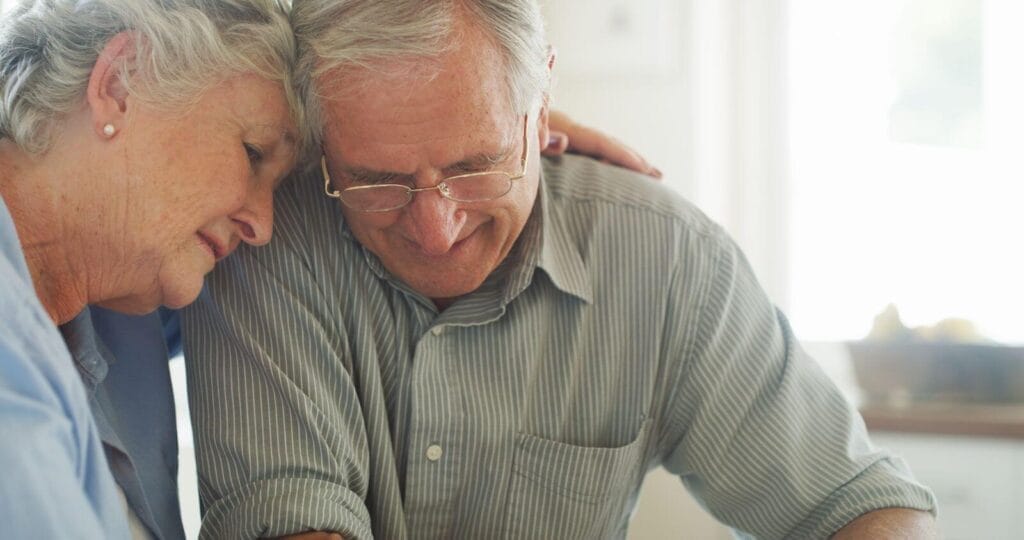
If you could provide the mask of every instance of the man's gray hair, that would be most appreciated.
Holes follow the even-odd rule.
[[[293,0],[291,18],[298,46],[299,61],[296,75],[307,113],[307,139],[320,144],[324,125],[322,98],[334,91],[344,92],[344,87],[324,88],[319,86],[323,74],[339,68],[352,67],[385,70],[389,60],[396,60],[437,57],[452,47],[451,36],[458,16],[467,16],[494,41],[504,61],[511,108],[518,114],[524,114],[546,95],[549,82],[547,63],[549,50],[540,9],[535,0]]]
[[[36,154],[46,152],[63,117],[82,104],[91,72],[101,51],[112,37],[127,30],[136,34],[135,61],[119,66],[121,78],[136,98],[168,110],[184,109],[196,102],[205,90],[234,75],[253,74],[282,83],[295,121],[302,125],[303,113],[294,88],[295,41],[288,22],[286,5],[279,0],[23,0],[0,20],[0,137],[8,137],[26,151]]]

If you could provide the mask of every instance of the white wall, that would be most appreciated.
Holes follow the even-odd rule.
[[[550,0],[545,7],[549,36],[557,52],[553,104],[582,122],[603,129],[637,149],[665,173],[665,181],[729,230],[746,254],[770,297],[785,310],[788,306],[787,253],[787,183],[788,135],[786,125],[785,0],[700,0]]]
[[[552,98],[554,107],[566,111],[579,121],[602,129],[638,149],[664,172],[666,182],[687,196],[692,196],[695,188],[691,171],[693,160],[691,88],[687,83],[688,37],[677,29],[687,17],[687,1],[638,0],[631,2],[599,0],[551,0],[544,7],[550,40],[556,52]],[[650,29],[652,19],[662,21]]]

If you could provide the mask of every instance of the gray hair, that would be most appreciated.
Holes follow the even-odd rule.
[[[119,67],[121,79],[137,99],[172,111],[193,105],[205,90],[233,75],[253,74],[282,83],[295,121],[301,126],[304,115],[294,88],[295,46],[283,0],[23,0],[0,21],[0,137],[7,137],[33,155],[46,152],[62,119],[81,103],[99,53],[113,36],[126,30],[136,34],[135,62]]]
[[[321,76],[330,71],[345,67],[380,69],[387,63],[380,61],[437,57],[451,48],[450,38],[457,17],[466,13],[493,40],[504,60],[511,109],[522,115],[546,95],[549,82],[547,63],[549,50],[540,9],[535,0],[293,0],[291,18],[298,48],[297,81],[307,112],[307,139],[318,145],[321,141],[324,122],[321,100],[328,90],[317,86]]]

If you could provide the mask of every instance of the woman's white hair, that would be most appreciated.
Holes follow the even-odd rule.
[[[381,61],[437,57],[451,47],[450,39],[457,17],[467,15],[492,38],[504,60],[511,108],[518,114],[524,114],[546,94],[549,82],[547,63],[549,51],[539,6],[535,0],[292,0],[291,19],[298,47],[297,79],[307,116],[305,138],[318,146],[321,141],[324,120],[321,99],[331,91],[343,89],[317,87],[323,74],[339,68],[348,67],[383,69],[389,64]]]
[[[205,90],[233,75],[250,74],[281,82],[296,122],[302,124],[303,113],[294,89],[293,70],[296,57],[294,39],[288,23],[286,5],[280,0],[20,0],[19,4],[0,20],[0,137],[8,137],[27,152],[38,154],[47,151],[64,116],[81,105],[93,66],[106,43],[116,34],[127,31],[136,34],[134,62],[119,67],[122,79],[136,98],[171,111],[192,106]]]

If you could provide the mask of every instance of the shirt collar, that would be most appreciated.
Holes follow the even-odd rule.
[[[87,307],[70,321],[60,326],[60,331],[69,350],[86,388],[90,394],[94,393],[97,386],[103,382],[107,375],[109,366],[113,361],[112,355],[107,348],[98,337],[94,329],[89,308]]]
[[[544,170],[548,165],[548,161],[541,161],[544,166],[540,172],[539,191],[536,202],[530,216],[513,249],[491,277],[500,277],[504,282],[503,301],[507,304],[526,289],[532,281],[536,268],[543,270],[556,288],[587,303],[592,302],[592,289],[582,258],[561,218],[545,178]]]
[[[541,234],[543,239],[537,264],[548,276],[553,284],[561,291],[576,297],[588,303],[593,302],[594,294],[589,275],[578,245],[573,239],[554,200],[550,187],[545,179],[548,168],[554,167],[556,162],[542,159],[540,204],[541,210]]]

